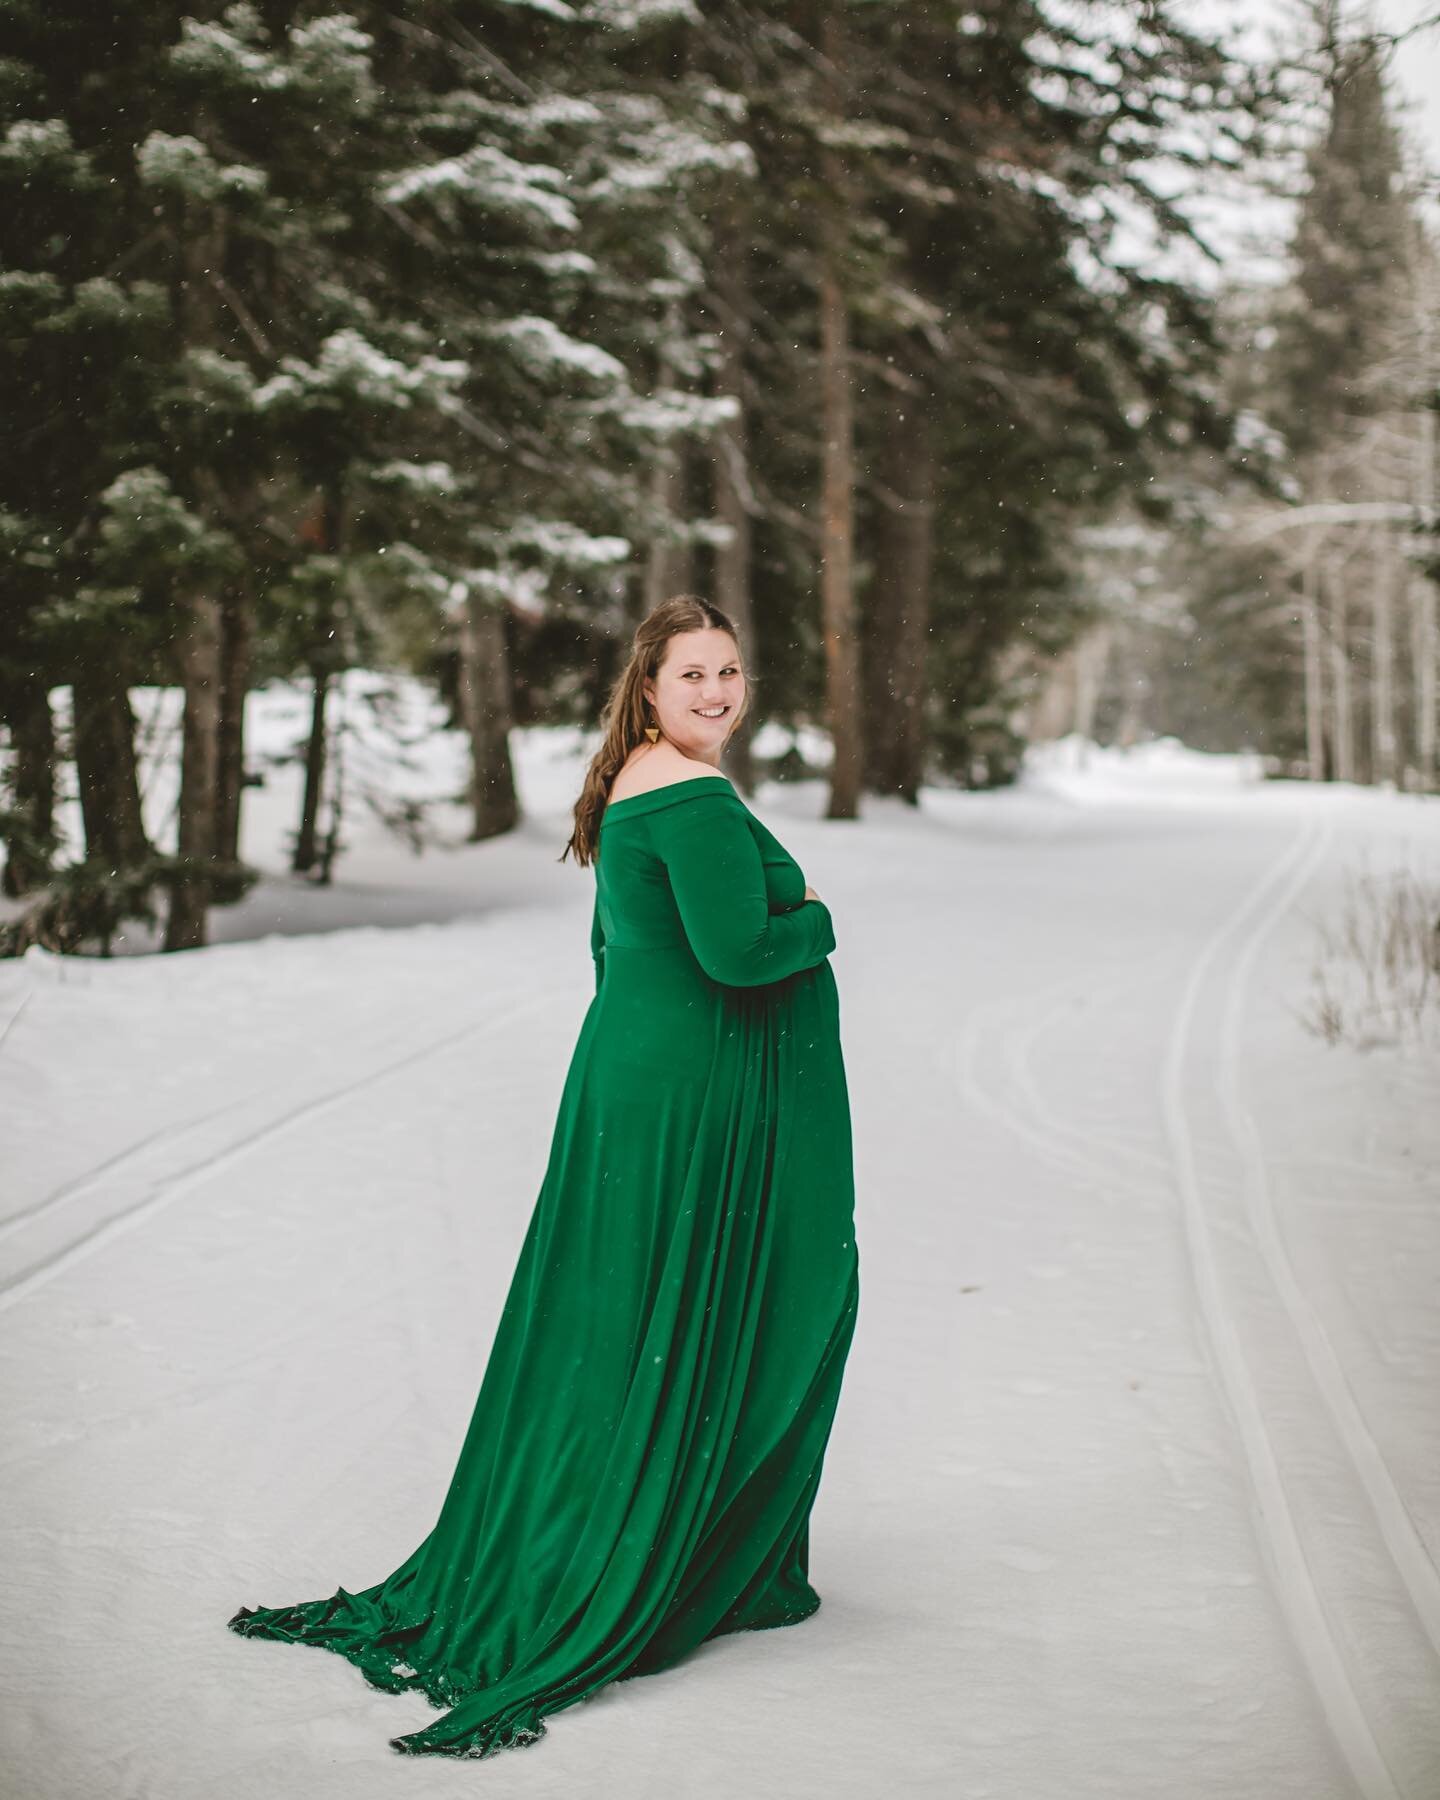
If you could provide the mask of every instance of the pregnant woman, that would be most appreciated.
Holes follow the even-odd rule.
[[[546,1718],[616,1681],[662,1670],[719,1634],[796,1624],[821,1604],[809,1576],[809,1523],[858,1309],[852,1146],[828,908],[717,766],[748,693],[736,634],[724,613],[691,595],[666,600],[644,620],[611,698],[565,851],[597,875],[592,939],[597,983],[566,1076],[546,1169],[451,1485],[432,1533],[410,1558],[378,1586],[282,1608],[241,1609],[229,1623],[237,1633],[326,1647],[355,1663],[375,1687],[422,1690],[445,1716],[392,1744],[403,1753],[483,1756],[542,1737]]]

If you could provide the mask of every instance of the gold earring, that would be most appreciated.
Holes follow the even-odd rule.
[[[657,741],[660,734],[660,730],[657,724],[644,727],[645,735],[652,745]]]

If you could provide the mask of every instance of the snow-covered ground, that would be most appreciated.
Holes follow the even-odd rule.
[[[236,1606],[314,1597],[382,1579],[432,1527],[541,1178],[563,1072],[590,994],[590,873],[559,862],[580,765],[574,733],[518,733],[525,826],[502,841],[467,847],[455,807],[437,816],[453,847],[412,857],[364,821],[328,893],[282,875],[295,771],[251,794],[245,851],[274,872],[197,953],[0,963],[0,1345],[5,1393],[0,1506],[8,1589],[0,1625],[4,1792],[32,1800],[378,1800],[385,1795],[943,1797],[947,1800],[1434,1800],[1440,1793],[1440,1042],[1327,1045],[1302,1027],[1318,935],[1354,869],[1440,871],[1440,802],[1260,781],[1245,760],[1052,748],[1013,791],[925,794],[921,809],[868,801],[862,824],[825,821],[819,783],[767,788],[756,803],[831,905],[856,1135],[862,1309],[812,1532],[820,1614],[790,1631],[738,1635],[554,1717],[541,1744],[479,1764],[395,1757],[386,1740],[433,1717],[423,1697],[377,1694],[342,1659],[227,1633]],[[257,742],[292,734],[300,715],[282,691],[258,698]],[[457,789],[464,765],[453,734],[419,771],[437,794]]]

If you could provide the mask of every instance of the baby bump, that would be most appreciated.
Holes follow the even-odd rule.
[[[794,1085],[816,1080],[833,1089],[839,1070],[838,1013],[833,976],[827,962],[774,983],[736,988],[715,982],[700,967],[688,945],[636,948],[607,944],[603,979],[587,1020],[584,1060],[593,1097],[620,1101],[668,1094],[698,1102],[717,1078],[727,1087],[764,1078],[781,1110],[792,1103]]]
[[[796,1254],[820,1255],[836,1266],[849,1261],[854,1219],[853,1141],[847,1082],[839,1029],[838,993],[828,961],[793,977],[793,991],[777,1034],[780,1110],[775,1186],[788,1226],[793,1226]]]

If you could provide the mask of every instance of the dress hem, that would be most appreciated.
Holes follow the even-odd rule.
[[[243,1636],[323,1650],[339,1656],[358,1669],[367,1684],[378,1691],[393,1693],[421,1692],[437,1710],[448,1711],[466,1699],[483,1693],[490,1684],[462,1685],[444,1670],[419,1669],[403,1658],[395,1659],[366,1639],[347,1644],[289,1632],[281,1623],[268,1624],[264,1616],[270,1609],[241,1607],[227,1622],[227,1628]],[[528,1722],[506,1725],[502,1719],[476,1731],[476,1742],[457,1744],[424,1743],[422,1731],[389,1739],[389,1748],[406,1755],[430,1754],[478,1760],[506,1749],[525,1747],[546,1735],[545,1717],[595,1697],[602,1687],[587,1694],[564,1701],[542,1713],[532,1712]],[[707,1641],[745,1631],[780,1629],[803,1622],[818,1612],[821,1602],[818,1594],[813,1605],[787,1615],[716,1629]],[[659,1669],[635,1670],[630,1678],[663,1671]],[[612,1679],[617,1682],[628,1679],[624,1672]],[[282,1614],[298,1609],[278,1609]]]

